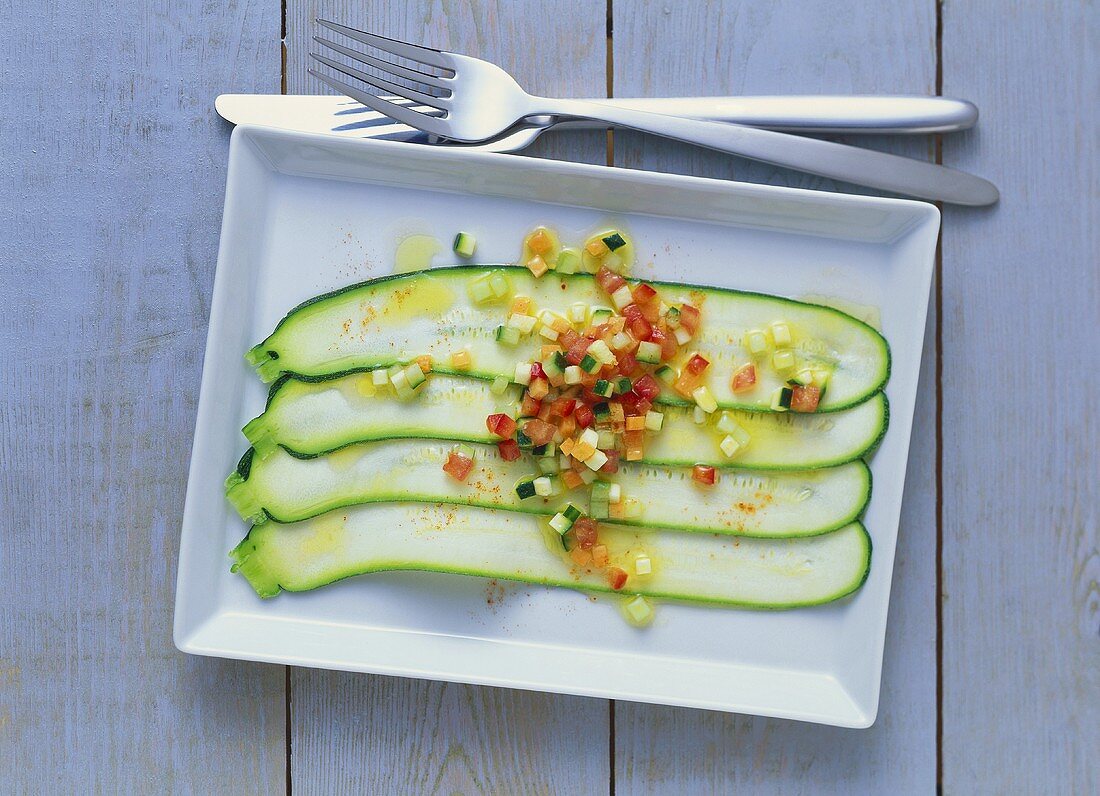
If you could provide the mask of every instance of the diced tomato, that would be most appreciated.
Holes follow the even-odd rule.
[[[508,439],[498,443],[498,450],[503,460],[509,462],[518,460],[522,454],[521,450],[517,442],[513,439]]]
[[[703,380],[701,376],[692,374],[685,369],[673,384],[673,388],[682,396],[690,399],[695,389],[701,386]]]
[[[607,474],[613,474],[618,472],[619,466],[619,459],[620,455],[618,451],[605,451],[605,455],[607,456],[607,460],[604,465],[600,468],[599,472]]]
[[[573,547],[569,554],[572,561],[579,566],[587,566],[591,561],[591,554],[589,550],[576,546],[578,547]]]
[[[812,385],[800,386],[792,387],[792,392],[790,406],[790,410],[796,412],[816,412],[820,400],[821,392],[819,387]]]
[[[654,301],[646,303],[639,304],[641,311],[642,317],[651,324],[655,324],[661,319],[659,302]]]
[[[502,413],[488,415],[486,423],[489,431],[495,435],[504,439],[509,439],[514,435],[517,427],[515,421],[507,415]]]
[[[558,398],[551,403],[551,417],[564,418],[572,415],[576,405],[576,400],[571,398]]]
[[[578,472],[571,469],[561,472],[561,480],[566,489],[574,489],[584,484],[583,479]]]
[[[627,448],[636,447],[641,447],[644,443],[644,430],[631,430],[624,433],[624,444]]]
[[[712,466],[698,465],[694,465],[692,472],[692,478],[697,482],[704,485],[710,486],[715,484],[717,479],[716,469]]]
[[[539,379],[545,379],[546,375],[541,363],[536,361],[531,364],[531,376],[532,380]]]
[[[609,567],[607,571],[608,582],[613,590],[617,591],[622,589],[626,583],[628,576],[626,571],[618,567]]]
[[[662,360],[667,361],[673,358],[676,354],[678,350],[678,345],[673,335],[659,328],[654,328],[651,333],[650,337],[650,341],[661,346],[661,356]]]
[[[657,397],[660,393],[661,389],[659,382],[650,374],[646,374],[634,382],[633,392],[642,398],[651,401]]]
[[[698,330],[701,318],[701,314],[699,309],[690,304],[685,303],[680,308],[680,324],[693,334]]]
[[[593,340],[586,337],[580,337],[567,349],[566,358],[571,365],[579,365],[593,341]]]
[[[525,393],[520,406],[520,415],[526,417],[536,417],[539,413],[541,409],[541,401],[532,397],[529,393]]]
[[[595,326],[591,327],[586,330],[585,335],[594,339],[599,339],[610,335],[610,327],[606,324],[600,324]]]
[[[657,291],[648,284],[642,283],[635,287],[632,294],[635,303],[642,305],[654,302],[657,298]]]
[[[709,366],[711,362],[697,353],[692,355],[686,364],[684,369],[694,375],[702,374]]]
[[[596,280],[600,286],[609,296],[622,286],[626,284],[625,279],[605,266],[601,266],[596,275]]]
[[[562,420],[559,425],[559,430],[563,438],[569,437],[576,431],[576,423],[575,416],[570,416]]]
[[[580,334],[571,329],[559,334],[557,341],[561,348],[566,351],[580,338]]]
[[[756,369],[754,363],[748,363],[737,370],[733,376],[731,388],[734,393],[744,392],[754,387],[756,383]]]
[[[638,366],[636,356],[632,353],[627,352],[617,353],[617,368],[620,373],[625,376],[630,376],[636,371]]]
[[[549,391],[549,382],[547,378],[533,378],[527,388],[527,394],[536,400],[540,401],[548,395]]]
[[[609,561],[609,555],[606,545],[598,544],[592,548],[592,557],[593,565],[597,567],[603,567],[607,565]]]
[[[577,426],[582,429],[590,427],[594,421],[594,414],[591,408],[583,404],[579,404],[574,411],[574,416]]]
[[[580,547],[586,549],[590,549],[596,544],[598,537],[598,523],[589,517],[580,517],[574,523],[572,530]]]
[[[552,418],[552,406],[544,400],[537,416],[539,420],[546,422],[550,422]]]
[[[627,327],[633,337],[639,340],[647,340],[652,332],[652,325],[643,316],[642,308],[635,304],[628,304],[623,308],[622,313],[627,323]]]
[[[442,469],[451,476],[461,482],[466,480],[474,465],[474,460],[455,451],[451,451]]]
[[[636,392],[632,391],[621,396],[620,400],[622,407],[625,411],[625,415],[634,417],[643,416],[649,411],[652,406],[652,401],[639,396]]]
[[[581,396],[583,401],[593,405],[607,400],[606,398],[594,392],[590,386],[585,386]]]
[[[552,440],[557,429],[554,425],[538,419],[534,419],[524,422],[523,431],[535,446],[543,445],[548,443]]]

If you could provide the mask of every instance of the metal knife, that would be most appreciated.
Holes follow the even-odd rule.
[[[880,96],[806,95],[673,98],[599,99],[593,101],[645,111],[735,123],[781,131],[805,133],[923,134],[949,132],[971,128],[977,121],[978,109],[968,101],[939,97],[911,96]],[[507,133],[492,141],[469,145],[434,141],[419,131],[397,123],[348,98],[334,95],[308,96],[227,94],[218,96],[214,105],[220,116],[235,124],[255,124],[299,131],[431,143],[500,152],[515,152],[528,146],[549,127],[599,129],[607,125],[583,121],[559,122],[551,117],[534,117],[530,126]]]

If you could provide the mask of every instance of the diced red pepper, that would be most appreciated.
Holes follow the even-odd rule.
[[[618,472],[620,455],[618,451],[612,451],[605,451],[605,455],[607,456],[607,460],[604,465],[600,468],[599,472],[607,474],[613,474]]]
[[[541,400],[535,399],[529,394],[525,392],[520,407],[520,416],[527,417],[536,417],[541,410]]]
[[[636,286],[632,293],[635,303],[642,305],[654,302],[657,298],[657,291],[648,284],[643,283]]]
[[[693,305],[685,303],[680,308],[680,324],[693,334],[698,330],[701,318],[700,310]]]
[[[637,360],[634,354],[629,352],[617,353],[617,366],[618,372],[625,376],[631,376],[637,369],[638,365]]]
[[[443,470],[451,476],[461,482],[466,480],[474,465],[474,460],[455,451],[451,451],[446,461],[443,466]]]
[[[503,439],[511,438],[515,433],[517,427],[515,421],[507,415],[502,413],[488,415],[486,423],[489,431],[493,434]]]
[[[712,466],[698,465],[694,465],[692,472],[692,478],[697,482],[704,485],[710,486],[715,484],[717,479],[716,469]]]
[[[589,347],[594,341],[586,337],[579,337],[569,348],[566,354],[566,358],[569,363],[573,365],[579,365],[586,354]]]
[[[816,411],[821,397],[821,392],[819,387],[812,385],[800,386],[792,387],[792,392],[790,406],[790,411],[807,413]]]
[[[552,440],[557,429],[554,425],[538,419],[533,419],[524,423],[523,431],[532,442],[536,446],[547,444]]]
[[[621,568],[612,566],[608,568],[607,573],[608,582],[613,590],[617,591],[622,589],[626,583],[628,576],[627,572]]]
[[[567,351],[572,345],[576,343],[580,336],[576,331],[571,329],[559,334],[557,342],[563,350]]]
[[[625,279],[605,266],[601,266],[596,275],[596,280],[600,286],[609,296],[622,286],[626,284]]]
[[[665,361],[671,360],[676,354],[678,350],[678,345],[673,335],[659,328],[654,328],[650,336],[650,341],[661,346],[661,359]]]
[[[652,401],[659,395],[661,390],[660,383],[650,374],[646,374],[634,382],[633,391],[640,397],[647,400]]]
[[[711,362],[697,353],[692,355],[686,364],[685,369],[693,375],[697,375],[702,374],[709,366]]]
[[[517,442],[513,439],[508,439],[498,443],[498,450],[502,459],[509,462],[518,460],[521,456],[522,452]]]
[[[754,387],[756,383],[756,369],[754,363],[748,363],[737,370],[733,376],[731,388],[734,393],[744,392]]]
[[[581,548],[590,549],[596,544],[598,537],[598,526],[597,522],[588,517],[580,517],[573,524],[572,529],[578,544]]]
[[[544,400],[537,416],[539,420],[546,422],[550,422],[552,418],[552,406]]]
[[[591,408],[584,404],[579,404],[574,411],[574,417],[579,428],[588,428],[594,423],[594,414]]]
[[[639,396],[636,392],[632,391],[620,397],[621,404],[627,416],[644,416],[652,407],[652,401]]]
[[[540,379],[545,379],[546,375],[541,363],[536,361],[531,364],[531,380]]]

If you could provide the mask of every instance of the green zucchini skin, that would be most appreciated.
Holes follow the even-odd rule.
[[[494,446],[476,446],[474,469],[463,484],[441,471],[451,444],[418,440],[393,440],[352,446],[330,456],[301,460],[279,450],[262,459],[253,456],[247,476],[236,470],[226,481],[226,496],[245,520],[260,524],[268,519],[278,523],[299,522],[342,507],[383,502],[445,503],[551,517],[567,502],[584,499],[570,494],[520,499],[513,489],[517,482],[532,476],[530,462],[505,462]],[[715,486],[703,489],[693,482],[688,468],[667,468],[624,463],[615,478],[626,495],[640,498],[643,508],[641,517],[617,523],[645,527],[655,526],[691,532],[774,538],[828,533],[861,517],[872,492],[871,471],[861,460],[834,468],[796,473],[725,473]]]
[[[271,598],[283,591],[304,592],[358,575],[387,571],[426,571],[494,578],[608,594],[614,593],[601,573],[566,565],[532,521],[519,515],[474,508],[457,515],[439,506],[366,506],[289,526],[255,525],[231,553],[232,571],[245,577],[260,597]],[[653,576],[630,577],[623,592],[664,600],[742,608],[783,610],[824,604],[844,598],[859,589],[868,577],[872,553],[871,538],[862,524],[855,522],[824,536],[782,540],[736,539],[726,537],[604,526],[600,542],[608,545],[612,564],[626,568],[635,553],[644,549],[654,560]]]
[[[358,380],[370,377],[357,374],[325,380],[302,381],[285,375],[272,385],[264,413],[248,423],[242,431],[262,459],[279,446],[297,458],[309,458],[330,453],[352,444],[390,439],[419,438],[490,444],[499,441],[486,427],[485,418],[494,412],[515,415],[520,388],[513,386],[505,396],[493,395],[484,380],[433,374],[412,400],[402,400],[390,394],[363,397],[358,390]],[[841,465],[865,456],[878,445],[888,426],[889,408],[883,392],[844,412],[826,414],[766,413],[729,410],[754,440],[747,449],[732,460],[722,454],[717,444],[722,437],[712,428],[695,425],[688,408],[664,407],[665,430],[650,437],[642,463],[678,467],[706,464],[724,469],[747,469],[763,471],[803,471]]]
[[[465,265],[386,276],[352,285],[307,300],[289,312],[264,341],[253,347],[245,358],[267,382],[287,373],[303,380],[326,378],[408,362],[423,352],[435,355],[437,372],[459,374],[448,366],[447,353],[470,342],[483,348],[474,351],[474,365],[467,375],[488,379],[511,374],[503,359],[507,351],[511,362],[532,358],[535,344],[504,350],[491,340],[492,329],[506,318],[503,306],[465,307],[467,281],[494,270],[505,272],[518,294],[558,297],[561,307],[581,298],[591,304],[606,303],[589,274],[549,275],[536,281],[525,268],[503,265]],[[765,368],[760,373],[761,383],[751,398],[733,394],[728,383],[734,364],[742,364],[749,356],[739,348],[743,328],[722,328],[723,319],[713,312],[714,305],[738,301],[734,318],[759,310],[761,323],[793,315],[796,327],[804,318],[849,341],[851,350],[833,348],[812,334],[800,355],[831,363],[836,368],[817,412],[821,414],[853,407],[880,391],[890,376],[890,351],[885,338],[866,323],[833,308],[765,294],[652,280],[648,282],[671,296],[701,296],[709,306],[698,346],[710,356],[719,375],[710,386],[720,407],[754,411],[771,411],[768,400],[773,382],[782,382]],[[422,326],[407,340],[392,338],[397,323],[386,315],[392,308],[394,316],[409,315],[402,323]],[[412,295],[426,296],[425,288],[447,289],[448,300],[415,304]],[[690,405],[666,388],[657,401],[667,405]],[[310,337],[314,337],[315,350],[310,352]]]

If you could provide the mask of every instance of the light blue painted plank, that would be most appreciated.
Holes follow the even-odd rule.
[[[621,703],[616,706],[616,784],[620,793],[931,793],[936,785],[935,533],[935,381],[933,347],[936,316],[930,311],[911,450],[887,637],[880,714],[873,729],[858,731],[699,711]],[[935,93],[935,3],[729,1],[705,4],[614,1],[614,84],[617,97],[698,94],[844,93]],[[615,133],[614,148],[616,165],[811,188],[853,190],[832,182],[631,133]],[[852,141],[916,157],[930,157],[931,141],[923,138]]]
[[[943,243],[944,438],[952,442],[944,462],[944,689],[943,784],[945,793],[1100,793],[1100,454],[1100,268],[1100,9],[1094,2],[971,1],[944,5],[944,90],[976,100],[983,115],[975,133],[944,142],[945,164],[982,173],[1001,186],[1001,205],[984,211],[946,210]]]
[[[295,668],[292,677],[292,779],[294,790],[306,793],[599,793],[607,791],[609,778],[608,738],[609,707],[607,701],[504,689]],[[485,57],[507,68],[532,91],[578,95],[605,95],[606,7],[602,0],[541,0],[437,3],[427,0],[362,3],[349,0],[321,3],[291,1],[288,5],[287,75],[289,93],[325,93],[323,86],[306,72],[315,15],[387,35]],[[576,132],[543,138],[528,154],[602,163],[607,159],[605,134]]]
[[[213,114],[213,97],[221,91],[279,90],[278,3],[83,3],[8,2],[0,32],[6,79],[0,82],[0,248],[4,252],[0,299],[0,518],[0,790],[7,792],[275,792],[283,789],[283,669],[186,657],[175,650],[170,635],[177,541],[218,236],[228,129]]]

